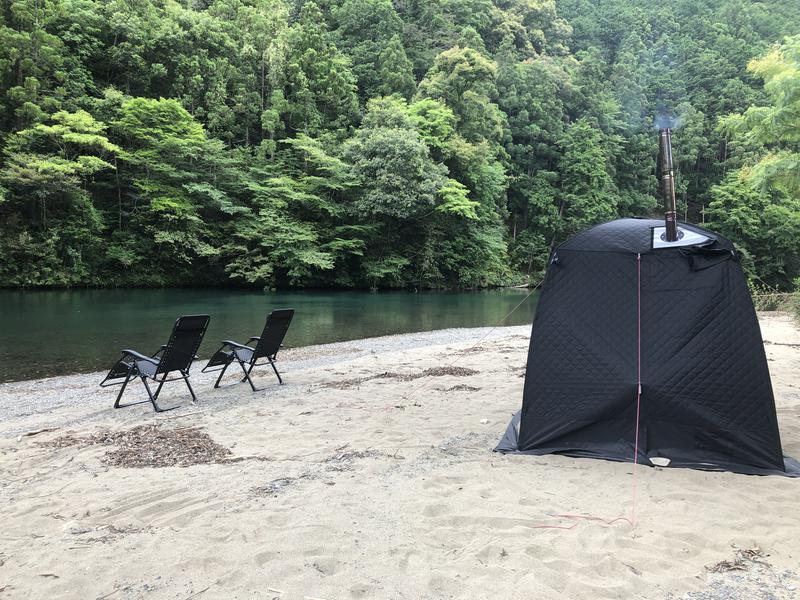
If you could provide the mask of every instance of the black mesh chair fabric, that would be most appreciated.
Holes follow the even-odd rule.
[[[254,350],[254,358],[273,357],[277,354],[288,330],[294,315],[294,309],[279,309],[271,312],[268,316],[264,329]]]
[[[158,370],[159,374],[174,371],[187,371],[195,359],[210,319],[208,315],[181,316],[177,321],[161,358]]]

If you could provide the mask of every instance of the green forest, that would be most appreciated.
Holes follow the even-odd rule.
[[[657,120],[665,116],[672,121],[680,219],[710,227],[735,241],[752,284],[778,290],[795,288],[800,271],[800,3],[774,0],[315,0],[0,0],[0,283],[1,287],[223,285],[264,287],[423,288],[471,288],[539,282],[553,246],[585,227],[620,216],[661,215],[656,174]]]

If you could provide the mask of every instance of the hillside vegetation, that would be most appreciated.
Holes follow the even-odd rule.
[[[659,3],[637,0],[305,0],[0,0],[0,286],[103,286],[220,285],[442,288],[490,286],[539,280],[552,246],[581,228],[619,216],[660,214],[655,173],[658,116],[674,120],[680,213],[686,220],[708,225],[735,240],[753,283],[788,290],[800,272],[800,36],[800,4],[783,0],[681,0]]]

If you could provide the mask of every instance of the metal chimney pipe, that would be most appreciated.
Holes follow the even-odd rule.
[[[675,188],[675,181],[673,163],[671,140],[671,130],[663,127],[660,131],[660,151],[659,156],[660,168],[661,186],[665,211],[666,241],[673,242],[678,239]]]

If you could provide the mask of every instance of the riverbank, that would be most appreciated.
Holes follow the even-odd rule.
[[[118,411],[111,408],[117,388],[97,389],[101,372],[0,385],[0,497],[4,505],[0,553],[0,598],[409,598],[794,598],[800,581],[794,572],[800,556],[800,514],[797,479],[641,467],[638,471],[637,528],[620,521],[611,526],[550,515],[578,514],[614,518],[631,515],[632,465],[585,459],[496,455],[491,451],[520,402],[530,327],[462,329],[396,336],[288,350],[280,361],[287,385],[278,386],[269,368],[259,370],[256,394],[230,374],[221,389],[212,390],[213,376],[194,373],[192,380],[200,400],[193,406],[180,382],[164,388],[163,404],[181,408],[155,416],[147,402]],[[787,314],[760,314],[786,454],[800,457],[800,332]],[[143,400],[142,387],[134,384],[125,399]]]
[[[89,372],[108,368],[123,347],[152,352],[165,342],[178,315],[211,314],[211,321],[198,355],[203,358],[211,356],[223,339],[246,339],[262,331],[267,314],[277,308],[294,308],[295,317],[283,344],[289,348],[441,329],[478,327],[501,322],[508,326],[522,325],[532,321],[538,296],[522,290],[498,290],[478,292],[379,292],[313,291],[268,293],[221,289],[159,289],[155,290],[102,290],[22,293],[0,292],[0,313],[3,317],[3,329],[0,335],[0,383]],[[58,331],[58,343],[43,346],[31,341],[49,339]]]

